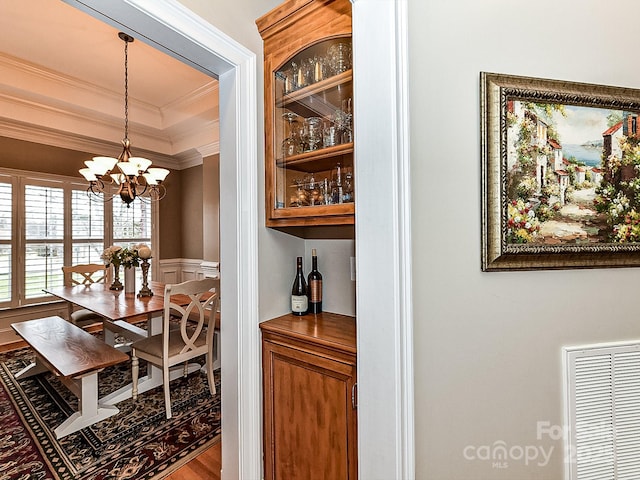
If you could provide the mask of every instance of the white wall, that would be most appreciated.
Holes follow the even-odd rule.
[[[416,478],[426,480],[529,479],[560,480],[563,475],[562,442],[536,436],[537,421],[563,424],[561,350],[564,345],[640,338],[640,321],[635,303],[640,275],[638,269],[612,269],[492,273],[480,273],[480,194],[479,71],[484,71],[640,88],[640,69],[632,46],[636,44],[640,4],[634,0],[599,1],[543,0],[536,2],[457,0],[409,0],[409,26],[413,237],[416,447]],[[464,447],[494,446],[501,440],[510,448],[532,446],[554,451],[547,466],[539,466],[540,457],[525,465],[525,460],[507,459],[507,468],[492,468],[492,461],[464,459]]]
[[[305,256],[305,240],[265,228],[264,193],[264,173],[258,173],[259,185],[259,261],[260,279],[259,283],[260,303],[260,319],[265,320],[286,313],[290,310],[290,291],[295,273],[295,260],[297,256]],[[282,0],[236,0],[232,2],[221,0],[180,0],[181,3],[249,49],[257,54],[259,106],[258,104],[258,137],[260,141],[257,167],[259,172],[264,172],[264,148],[263,99],[262,41],[255,24],[255,20],[280,4]],[[346,290],[355,291],[349,279],[345,283],[332,285],[339,294],[332,297],[324,295],[336,313],[354,313],[355,293],[350,298],[342,293]],[[333,261],[348,265],[350,253],[341,247],[342,241],[323,240],[313,242],[326,247],[315,247],[333,251]],[[310,262],[310,247],[308,249],[307,262]],[[336,255],[341,255],[341,260],[336,260]]]
[[[355,246],[353,240],[307,240],[305,244],[305,273],[311,270],[311,259],[312,249],[316,249],[318,260],[318,269],[323,277],[323,311],[355,316],[355,281],[351,281],[350,258],[355,256]]]

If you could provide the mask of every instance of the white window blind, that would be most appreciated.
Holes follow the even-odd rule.
[[[85,190],[72,190],[72,208],[71,212],[72,222],[72,264],[102,263],[100,256],[105,248],[104,243],[104,203],[101,199],[92,201]]]
[[[145,243],[154,249],[151,241],[155,227],[150,223],[155,207],[151,204],[141,204],[141,200],[136,200],[129,210],[117,195],[112,202],[104,202],[101,198],[88,196],[85,183],[76,178],[28,172],[0,167],[0,308],[14,308],[55,299],[44,293],[41,289],[59,286],[63,283],[62,266],[81,263],[102,263],[100,257],[105,247],[112,245],[130,246],[139,243]]]
[[[11,301],[12,291],[12,230],[13,226],[12,197],[12,184],[0,181],[0,303]]]
[[[142,200],[138,199],[128,206],[119,200],[119,197],[115,196],[113,203],[113,230],[114,244],[124,247],[129,247],[140,243],[144,243],[151,246],[151,205]],[[139,267],[136,271],[136,279],[137,285],[142,285],[142,273]],[[152,270],[150,267],[148,275],[152,279]]]
[[[566,448],[567,452],[569,480],[640,480],[640,343],[619,345],[572,348],[565,349],[565,360],[567,367],[567,415],[569,422]]]
[[[25,185],[25,299],[34,298],[44,296],[42,288],[61,286],[63,281],[61,268],[64,264],[64,193],[62,188],[46,187],[34,185]]]
[[[138,199],[128,206],[119,200],[119,196],[115,196],[112,203],[113,207],[113,236],[116,243],[132,244],[145,242],[149,244],[151,237],[151,205],[142,200]]]

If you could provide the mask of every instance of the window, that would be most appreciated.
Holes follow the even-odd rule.
[[[10,178],[0,175],[0,304],[11,301],[12,291],[12,274],[11,270],[12,262],[12,224],[13,220],[12,203],[12,185],[10,182]]]
[[[113,245],[129,246],[139,243],[145,243],[152,247],[152,205],[136,200],[129,208],[116,196],[111,203],[87,196],[86,185],[77,179],[51,175],[40,175],[36,178],[28,172],[0,169],[0,308],[12,308],[51,300],[42,289],[63,285],[62,266],[83,263],[102,263],[100,256],[106,246]]]
[[[96,201],[92,201],[85,190],[73,190],[71,194],[72,202],[72,259],[71,264],[97,263],[102,263],[100,256],[105,247],[104,244],[105,233],[104,224],[105,206],[102,200]]]
[[[62,286],[62,273],[61,268],[64,264],[64,193],[62,187],[51,187],[26,184],[24,188],[24,214],[25,236],[24,267],[25,271],[24,294],[25,299],[39,298],[43,295],[42,288]]]
[[[141,243],[151,245],[151,204],[143,201],[136,200],[128,206],[119,200],[119,197],[114,197],[113,206],[113,244],[125,247]],[[141,269],[136,269],[136,285],[142,285],[142,274]],[[148,275],[152,278],[152,271],[150,267]]]

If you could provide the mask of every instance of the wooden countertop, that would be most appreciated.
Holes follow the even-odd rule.
[[[319,314],[309,314],[302,316],[296,316],[292,314],[288,314],[260,323],[260,327],[264,334],[279,334],[305,341],[344,351],[349,353],[356,354],[356,317],[327,312],[323,312]]]

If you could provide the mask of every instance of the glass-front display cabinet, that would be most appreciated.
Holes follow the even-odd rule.
[[[256,21],[264,40],[265,64],[265,168],[266,224],[271,227],[311,226],[316,225],[353,225],[355,192],[353,117],[353,81],[351,27],[351,5],[349,0],[322,1],[310,0],[300,7],[301,2],[296,0],[284,4]]]

